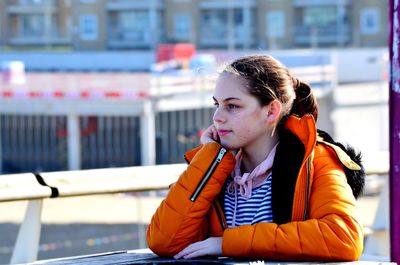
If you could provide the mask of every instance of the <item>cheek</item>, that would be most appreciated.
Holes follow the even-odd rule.
[[[244,112],[241,113],[235,118],[245,121],[260,122],[263,118],[264,120],[263,114],[261,110],[257,108],[255,108],[253,109],[244,111]]]
[[[267,130],[266,126],[262,119],[258,118],[249,118],[245,120],[243,120],[239,123],[236,131],[238,136],[241,140],[246,141],[253,138],[258,136],[266,132]]]
[[[243,132],[243,137],[246,138],[247,138],[247,136],[251,135],[254,130],[251,128],[251,125],[244,127]]]
[[[263,115],[264,113],[259,109],[257,109],[255,110],[249,114],[249,117],[252,119],[260,121],[264,119],[265,117]]]
[[[237,132],[237,137],[244,141],[245,141],[253,136],[251,135],[254,134],[254,127],[253,129],[252,124],[242,124],[242,125]]]

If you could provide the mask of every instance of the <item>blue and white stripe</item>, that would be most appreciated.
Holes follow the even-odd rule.
[[[263,222],[273,222],[272,209],[272,202],[271,198],[272,194],[272,175],[269,175],[261,186],[253,189],[251,197],[247,199],[240,194],[239,187],[237,190],[237,204],[235,226],[238,226],[246,224],[253,224]],[[235,195],[225,192],[224,203],[224,211],[228,226],[229,227],[233,227],[232,223],[235,203]],[[227,186],[228,188],[230,182],[234,180],[228,180]]]

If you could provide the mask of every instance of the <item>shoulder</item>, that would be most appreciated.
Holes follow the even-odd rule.
[[[326,152],[330,152],[330,154],[336,157],[343,166],[350,170],[362,170],[361,159],[361,153],[355,151],[353,147],[349,146],[346,147],[342,144],[338,142],[335,142],[329,134],[321,130],[318,130],[317,141],[317,147],[323,147],[321,148],[316,148],[322,154],[326,154]],[[327,150],[328,151],[324,151],[324,149]]]
[[[334,141],[330,135],[325,132],[318,130],[317,143],[314,149],[314,159],[317,163],[314,162],[314,166],[322,168],[324,167],[333,169],[334,167],[326,166],[329,164],[333,164],[337,165],[337,168],[344,172],[348,183],[352,187],[353,195],[357,198],[361,194],[364,186],[365,179],[365,175],[364,168],[362,164],[361,153],[356,151],[356,150],[348,144],[346,148],[343,144]]]
[[[334,149],[333,149],[329,146],[323,143],[317,142],[314,148],[314,150],[312,158],[312,162],[314,167],[314,171],[317,172],[321,171],[326,172],[334,170],[338,170],[343,171],[343,165]]]
[[[330,147],[326,144],[327,143],[317,141],[317,142],[314,148],[314,155],[319,158],[322,157],[329,157],[333,159],[338,159],[337,157],[337,153]]]

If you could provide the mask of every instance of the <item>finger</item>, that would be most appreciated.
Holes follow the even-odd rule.
[[[194,246],[190,245],[189,246],[185,248],[175,255],[174,256],[175,259],[179,259],[185,256],[186,255],[190,254],[192,251],[193,247]]]
[[[217,141],[218,137],[218,133],[215,127],[212,128],[213,135],[213,139]]]
[[[202,248],[204,246],[202,246],[203,241],[199,241],[199,242],[194,243],[188,246],[182,250],[177,254],[173,257],[176,259],[178,259],[184,257],[184,256],[189,254]]]
[[[214,139],[217,137],[217,131],[215,127],[213,125],[211,129],[212,131],[212,135]]]
[[[173,256],[174,259],[179,259],[183,257],[183,252],[182,251]]]
[[[184,255],[188,255],[187,254],[185,251],[184,253],[185,249],[184,249],[172,257],[175,259],[179,259],[183,257]]]
[[[199,249],[188,254],[183,256],[184,259],[189,259],[198,257],[207,255],[208,253],[207,248],[201,248],[203,249]]]
[[[209,137],[212,137],[213,133],[212,130],[212,126],[213,125],[209,126],[206,130],[204,134]]]

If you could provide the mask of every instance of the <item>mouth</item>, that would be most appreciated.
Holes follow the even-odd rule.
[[[217,131],[219,136],[221,137],[226,135],[230,133],[232,131],[228,130],[219,130]]]

